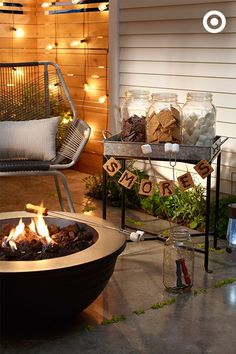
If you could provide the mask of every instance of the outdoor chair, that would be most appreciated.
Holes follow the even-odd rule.
[[[60,170],[72,167],[78,159],[90,136],[91,130],[87,123],[77,117],[77,113],[66,84],[58,65],[51,62],[27,62],[23,63],[0,63],[0,177],[4,176],[53,175],[61,208],[65,211],[59,180],[61,176],[70,211],[75,212],[66,177]]]

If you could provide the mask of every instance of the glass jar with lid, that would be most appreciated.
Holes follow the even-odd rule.
[[[181,126],[182,112],[180,107],[177,102],[177,95],[174,93],[154,93],[152,95],[151,106],[149,110],[147,120],[146,137],[146,141],[149,143],[169,142],[176,143],[181,143]]]
[[[189,92],[187,95],[187,99],[182,109],[183,111],[182,132],[183,144],[193,145],[200,146],[211,146],[215,137],[216,133],[216,111],[215,107],[212,103],[212,94],[205,92]]]
[[[146,118],[148,110],[150,106],[150,100],[149,102],[150,95],[149,91],[143,90],[132,90],[126,91],[121,108],[121,141],[140,142],[145,142],[146,138]]]
[[[163,268],[163,283],[165,287],[168,291],[176,292],[185,290],[191,288],[193,284],[194,264],[194,246],[188,231],[184,229],[176,230],[173,231],[169,238],[166,241],[164,245]]]

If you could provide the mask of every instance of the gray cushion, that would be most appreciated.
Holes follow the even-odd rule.
[[[23,158],[35,160],[50,160],[54,158],[56,154],[56,134],[59,121],[59,117],[51,117],[53,118],[25,121],[8,121],[0,122],[0,159],[12,159]]]

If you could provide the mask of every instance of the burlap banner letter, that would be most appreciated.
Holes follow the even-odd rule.
[[[146,179],[142,179],[140,185],[139,190],[139,194],[142,195],[148,196],[152,195],[153,191],[154,185],[152,181]]]
[[[103,167],[109,175],[110,176],[112,177],[113,176],[120,170],[121,166],[120,164],[115,158],[111,157],[103,166]]]
[[[120,178],[118,182],[120,184],[124,187],[130,189],[132,188],[134,184],[137,179],[137,176],[129,171],[130,170],[125,170],[121,177]]]
[[[188,172],[184,174],[177,178],[178,180],[179,186],[181,191],[183,192],[195,186],[194,185],[194,184],[191,174]]]
[[[214,170],[210,164],[205,160],[201,160],[198,164],[194,166],[194,168],[199,175],[204,179],[211,174]]]
[[[174,185],[173,181],[167,180],[168,181],[163,181],[159,182],[159,187],[160,195],[164,197],[170,196],[170,195],[174,194]]]

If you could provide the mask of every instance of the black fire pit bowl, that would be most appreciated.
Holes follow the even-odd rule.
[[[0,261],[0,304],[1,328],[18,327],[24,325],[47,324],[56,323],[62,320],[71,319],[93,302],[103,290],[113,273],[117,257],[125,249],[125,236],[118,232],[113,230],[100,227],[94,228],[86,224],[82,224],[93,234],[95,243],[85,250],[66,256],[46,260],[26,261]],[[78,222],[72,219],[67,219],[46,217],[45,220],[48,225],[53,223],[61,227]],[[22,215],[24,223],[28,223],[30,219],[23,216],[32,214],[23,212],[19,212],[19,216],[15,218],[4,219],[0,220],[0,224],[10,223],[16,225]]]

